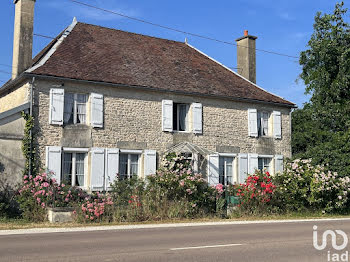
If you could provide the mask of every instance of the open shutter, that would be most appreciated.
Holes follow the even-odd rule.
[[[55,125],[63,125],[64,105],[64,89],[59,89],[53,88],[51,89],[50,90],[50,102],[49,123]]]
[[[258,169],[258,155],[256,154],[248,154],[248,163],[249,165],[248,170],[250,175],[254,174],[256,169]]]
[[[202,134],[203,130],[203,123],[202,104],[200,103],[193,103],[192,106],[192,110],[193,128],[193,133],[198,134]]]
[[[92,148],[91,151],[91,190],[96,191],[100,191],[104,190],[104,178],[105,164],[105,160],[104,156],[106,151],[102,148]]]
[[[61,179],[61,165],[62,151],[61,147],[53,146],[47,146],[46,149],[46,167],[50,173],[52,173],[51,177],[56,179],[57,183],[60,183]]]
[[[273,111],[273,132],[274,138],[279,139],[281,139],[281,112],[277,111]]]
[[[258,137],[258,131],[257,114],[257,110],[255,109],[248,109],[248,130],[249,136],[254,137]]]
[[[104,107],[103,102],[103,94],[91,93],[91,124],[93,127],[102,128],[103,128],[103,119],[104,121],[103,110]]]
[[[283,172],[283,155],[276,155],[275,158],[275,172],[274,172],[275,174],[279,172]]]
[[[154,150],[145,150],[144,153],[144,176],[145,178],[149,175],[157,173],[156,172],[156,151]]]
[[[243,182],[244,184],[247,177],[248,169],[248,154],[239,154],[238,157],[238,164],[239,176],[239,180],[238,182],[242,184]]]
[[[208,156],[208,181],[210,185],[215,185],[219,184],[219,154],[213,154]]]
[[[163,100],[162,103],[162,130],[168,132],[172,132],[173,130],[173,101],[171,100]]]
[[[110,185],[113,184],[119,171],[119,149],[115,148],[113,149],[106,149],[106,171],[105,184],[105,188],[106,190],[110,189]]]

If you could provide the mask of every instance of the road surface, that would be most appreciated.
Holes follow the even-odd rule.
[[[237,261],[241,262],[248,261],[274,261],[278,262],[287,261],[309,262],[316,261],[327,261],[328,250],[339,253],[349,250],[350,242],[346,249],[339,251],[333,250],[330,240],[325,250],[319,251],[313,247],[313,226],[318,225],[319,243],[321,243],[321,234],[328,229],[341,229],[350,237],[350,220],[344,221],[303,222],[291,223],[274,223],[185,227],[165,228],[137,229],[82,232],[51,233],[39,234],[7,235],[0,235],[0,261],[145,261]],[[339,237],[337,242],[341,244],[343,238]]]

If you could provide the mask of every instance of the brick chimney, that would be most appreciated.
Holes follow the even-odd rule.
[[[13,51],[12,75],[12,79],[14,79],[20,74],[30,67],[32,63],[32,55],[33,33],[34,11],[35,0],[14,0],[15,8],[14,34]]]
[[[254,83],[256,83],[256,45],[255,41],[257,38],[256,36],[252,36],[248,34],[248,30],[244,30],[244,36],[237,39],[236,38],[237,46],[237,65],[238,69],[237,70],[240,75]]]

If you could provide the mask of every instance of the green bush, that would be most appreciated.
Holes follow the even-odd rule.
[[[2,177],[0,179],[0,217],[3,218],[15,218],[19,217],[20,213],[19,206],[16,200],[15,199],[15,194],[17,190],[7,182],[7,180]]]
[[[277,187],[274,198],[277,206],[286,211],[301,211],[306,209],[319,210],[326,212],[343,212],[347,210],[349,206],[350,181],[350,177],[340,177],[336,172],[326,171],[325,166],[313,166],[311,163],[311,159],[307,160],[297,159],[286,164],[285,172],[276,175],[273,179],[274,182]]]

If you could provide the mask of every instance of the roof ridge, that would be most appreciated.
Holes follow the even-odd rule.
[[[105,29],[122,32],[125,33],[147,37],[161,40],[173,42],[183,44],[185,44],[185,42],[183,42],[175,40],[164,38],[154,36],[143,34],[138,33],[134,32],[128,31],[123,30],[110,27],[100,26],[102,25],[96,25],[88,23],[82,22],[78,22],[78,24],[86,25],[100,28]]]
[[[43,57],[39,60],[37,64],[29,68],[24,72],[29,73],[30,73],[37,69],[46,63],[49,59],[55,52],[59,46],[64,40],[66,38],[67,38],[74,28],[78,22],[77,21],[76,17],[74,17],[72,22],[64,31],[53,46],[49,49]]]

